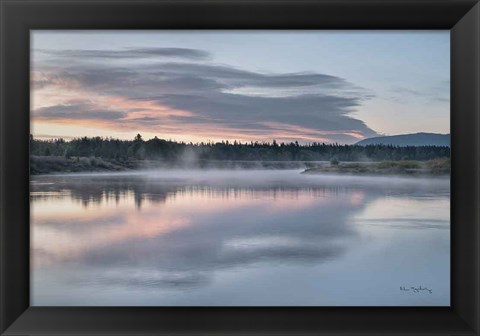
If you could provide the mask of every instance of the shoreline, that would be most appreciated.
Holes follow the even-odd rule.
[[[327,163],[319,161],[265,161],[227,160],[198,160],[166,162],[162,160],[143,160],[133,159],[121,160],[107,159],[96,157],[75,157],[67,158],[60,156],[30,156],[30,169],[31,175],[44,175],[60,173],[105,172],[133,172],[142,170],[163,169],[221,169],[226,170],[233,169],[256,170],[254,169],[267,170],[278,170],[295,169],[302,170],[318,166]]]
[[[427,161],[391,161],[369,162],[350,162],[334,163],[323,161],[219,161],[214,160],[191,162],[168,162],[149,160],[139,160],[131,159],[122,161],[81,157],[70,158],[50,156],[31,156],[30,161],[30,171],[32,176],[45,175],[63,175],[83,173],[112,173],[117,172],[132,173],[157,169],[171,169],[230,170],[303,170],[299,174],[312,175],[338,175],[361,176],[395,176],[418,177],[450,177],[450,159],[438,159]]]
[[[308,174],[317,175],[322,174],[343,175],[366,176],[397,176],[420,177],[446,177],[450,176],[450,159],[434,159],[436,160],[422,161],[387,161],[364,163],[340,163],[321,166],[306,169],[301,174]]]

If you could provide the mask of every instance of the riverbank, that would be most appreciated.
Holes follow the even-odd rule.
[[[332,174],[355,175],[397,175],[420,176],[441,176],[450,174],[450,159],[438,159],[427,161],[393,161],[371,162],[350,162],[332,163],[325,161],[244,161],[222,160],[203,160],[191,162],[167,162],[159,160],[138,160],[134,159],[122,160],[107,159],[95,157],[74,157],[68,158],[61,156],[30,156],[30,171],[32,175],[90,172],[118,172],[153,169],[180,169],[184,168],[203,169],[223,169],[227,170],[240,169],[248,170],[257,169],[275,170],[294,169],[304,169],[303,174]]]
[[[337,163],[338,162],[321,165],[307,169],[301,174],[331,174],[354,175],[395,175],[418,176],[448,176],[450,173],[450,159],[434,159],[436,160],[422,161],[393,161],[371,162]]]
[[[141,160],[131,159],[123,160],[107,159],[95,157],[75,157],[67,158],[63,156],[30,156],[30,171],[32,175],[63,173],[96,172],[116,172],[137,170],[158,169],[180,169],[184,168],[201,169],[260,169],[303,169],[317,167],[328,162],[318,161],[245,161],[223,160],[200,160],[190,161],[168,162],[160,160]]]
[[[73,157],[69,158],[61,156],[30,156],[30,173],[33,175],[60,173],[96,172],[109,172],[134,170],[139,168],[139,163],[132,160],[121,161],[113,160],[107,160],[100,158]]]

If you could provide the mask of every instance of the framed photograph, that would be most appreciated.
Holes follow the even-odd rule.
[[[1,268],[0,335],[203,335],[207,334],[330,335],[362,334],[479,335],[479,218],[480,6],[477,1],[231,1],[19,1],[1,0],[1,172],[0,179]]]

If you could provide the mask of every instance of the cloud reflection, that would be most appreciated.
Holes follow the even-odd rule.
[[[224,269],[240,269],[265,265],[317,264],[340,258],[347,251],[352,239],[360,238],[351,218],[364,211],[368,204],[388,194],[424,194],[431,186],[416,182],[412,184],[399,183],[386,190],[382,184],[359,184],[353,181],[341,183],[302,175],[286,182],[281,174],[267,171],[259,175],[236,173],[224,181],[222,173],[207,175],[149,176],[90,176],[40,177],[32,185],[33,233],[33,258],[36,272],[47,272],[52,267],[58,269],[73,263],[85,268],[84,274],[71,275],[69,281],[87,283],[99,286],[117,285],[126,287],[193,288],[211,283],[217,271]],[[58,211],[49,211],[48,207],[56,207]]]

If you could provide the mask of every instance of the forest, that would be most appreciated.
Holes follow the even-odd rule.
[[[361,161],[410,160],[425,161],[440,158],[450,158],[450,147],[444,146],[409,146],[403,147],[387,145],[348,145],[319,143],[299,144],[298,142],[278,143],[274,140],[270,142],[256,142],[242,143],[238,141],[205,142],[195,143],[178,142],[155,137],[149,140],[144,140],[138,133],[133,140],[123,140],[100,137],[82,137],[66,141],[62,138],[46,140],[39,140],[30,135],[30,152],[32,156],[50,156],[70,158],[80,157],[99,158],[124,162],[132,159],[139,160],[159,160],[169,162],[181,162],[187,160],[218,160],[271,161]]]

